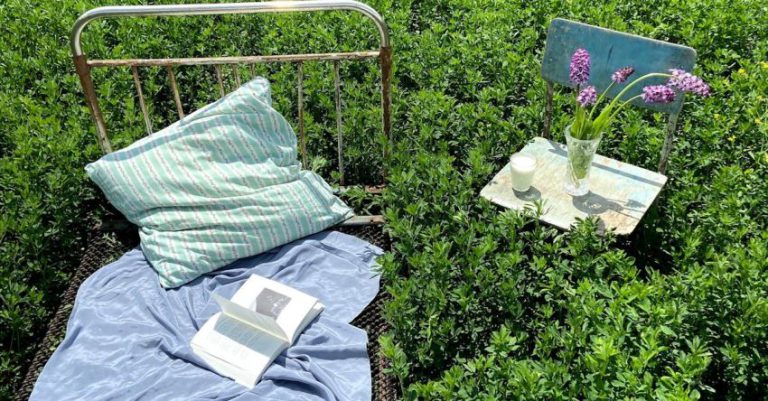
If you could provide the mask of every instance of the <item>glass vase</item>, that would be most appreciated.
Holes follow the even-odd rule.
[[[593,159],[603,134],[594,139],[581,139],[573,138],[570,134],[571,126],[568,126],[565,131],[567,154],[567,173],[564,187],[566,192],[573,196],[581,196],[586,195],[589,191],[589,178]]]

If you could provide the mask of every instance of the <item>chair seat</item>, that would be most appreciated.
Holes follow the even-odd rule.
[[[667,181],[667,176],[599,155],[595,155],[589,181],[590,193],[580,197],[573,197],[565,192],[564,185],[567,169],[567,153],[565,145],[536,136],[520,153],[534,156],[538,160],[532,186],[527,192],[521,193],[514,191],[511,184],[511,169],[508,163],[482,190],[480,195],[494,203],[510,209],[521,210],[533,207],[534,201],[541,201],[543,205],[541,220],[567,231],[579,219],[595,216],[600,217],[600,231],[615,230],[615,234],[626,235],[632,233]]]

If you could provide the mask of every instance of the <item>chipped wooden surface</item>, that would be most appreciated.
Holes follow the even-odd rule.
[[[678,68],[691,71],[696,61],[696,51],[689,47],[638,36],[559,18],[552,21],[549,27],[542,65],[542,76],[547,81],[573,87],[569,77],[570,58],[577,48],[584,48],[591,54],[591,72],[588,84],[595,85],[599,92],[604,91],[611,82],[611,74],[620,68],[631,65],[636,71],[631,79],[653,72],[666,72],[671,68]],[[634,101],[633,105],[669,113],[680,113],[684,97],[680,94],[674,102],[666,104],[648,104],[639,99]],[[625,98],[630,98],[640,93],[643,86],[664,83],[666,78],[652,78],[630,90]],[[613,85],[607,96],[614,98],[626,85]]]
[[[494,203],[512,209],[521,210],[534,207],[534,202],[540,200],[543,204],[541,220],[568,231],[577,220],[592,216],[599,216],[601,230],[615,230],[616,234],[625,235],[631,233],[660,192],[667,180],[666,176],[632,165],[598,155],[594,159],[590,179],[590,193],[581,197],[573,197],[565,192],[564,185],[566,177],[567,155],[565,145],[536,136],[520,153],[534,156],[537,160],[537,167],[531,189],[524,193],[513,191],[511,184],[511,170],[508,163],[483,189],[480,195]]]
[[[553,83],[574,87],[569,76],[570,57],[579,48],[585,48],[591,55],[591,75],[588,83],[595,86],[600,93],[610,88],[606,96],[612,98],[618,95],[629,83],[610,86],[612,73],[622,67],[631,66],[636,70],[631,81],[648,73],[665,72],[672,68],[677,68],[692,72],[697,56],[695,50],[689,47],[634,35],[568,20],[557,18],[550,23],[543,59],[541,74],[547,84],[546,105],[543,136],[549,138],[552,116]],[[658,168],[658,173],[665,174],[673,142],[677,120],[683,104],[683,94],[679,94],[673,102],[665,104],[659,103],[646,103],[639,98],[632,101],[632,105],[667,113],[669,117],[664,142]],[[648,79],[641,85],[631,88],[623,98],[629,99],[640,93],[645,85],[665,83],[665,78],[656,77]]]

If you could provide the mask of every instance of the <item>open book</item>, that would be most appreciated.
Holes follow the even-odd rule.
[[[325,307],[316,298],[274,281],[253,274],[235,294],[230,301],[215,294],[214,298],[222,310],[207,321],[191,341],[192,350],[210,365],[212,369],[221,375],[234,379],[238,383],[250,388],[257,383],[266,369],[278,355],[292,344],[303,330]]]

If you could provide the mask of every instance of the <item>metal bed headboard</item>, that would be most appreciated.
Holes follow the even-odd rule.
[[[106,125],[98,101],[91,73],[92,68],[113,67],[130,67],[147,134],[152,134],[153,130],[143,93],[138,71],[138,67],[165,67],[179,118],[185,115],[174,73],[174,66],[191,65],[212,65],[215,71],[221,96],[225,94],[221,70],[222,66],[231,66],[237,85],[241,84],[238,65],[249,65],[253,71],[253,64],[275,62],[292,62],[297,64],[298,74],[298,126],[302,164],[307,167],[306,139],[304,130],[303,79],[303,61],[333,61],[334,73],[338,160],[341,185],[344,185],[343,142],[341,116],[339,61],[378,58],[380,63],[381,85],[382,125],[384,135],[391,141],[391,84],[392,52],[387,26],[377,11],[365,4],[350,0],[310,0],[305,1],[288,1],[175,5],[119,6],[100,7],[90,10],[80,16],[75,23],[71,35],[71,45],[76,71],[79,77],[91,115],[95,123],[99,145],[105,154],[112,151],[112,146],[108,137]],[[374,23],[380,36],[380,49],[371,51],[254,56],[180,58],[156,59],[125,59],[89,60],[82,49],[81,36],[85,27],[95,19],[125,17],[213,15],[329,11],[335,10],[360,12]]]

